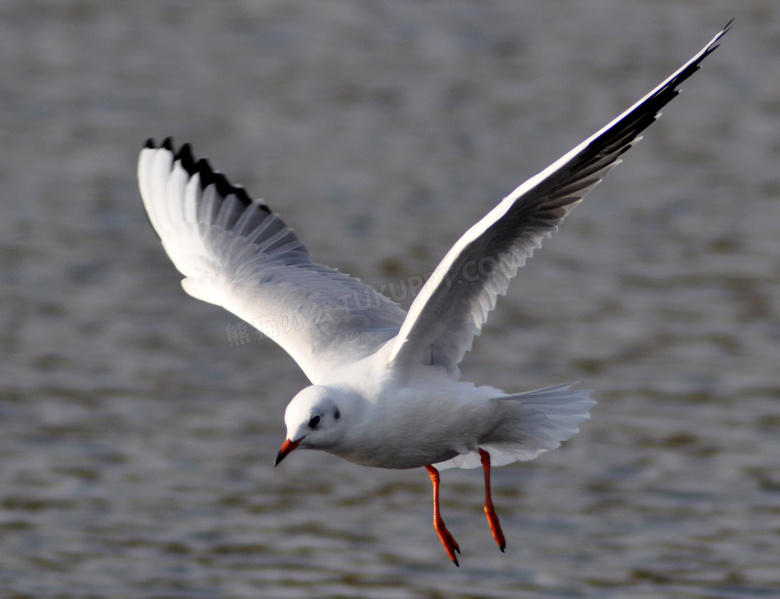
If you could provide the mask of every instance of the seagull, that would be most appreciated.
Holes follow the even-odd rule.
[[[514,394],[460,380],[459,365],[488,316],[520,267],[615,165],[678,92],[678,86],[695,72],[731,26],[731,20],[704,48],[630,108],[511,193],[466,232],[447,253],[415,297],[407,314],[398,304],[357,279],[313,261],[299,236],[267,205],[211,167],[206,159],[195,160],[189,143],[176,149],[170,137],[159,146],[150,138],[139,155],[138,181],[146,212],[170,259],[183,276],[182,286],[190,296],[225,308],[279,344],[298,364],[312,383],[293,397],[285,412],[286,437],[276,457],[275,466],[295,449],[318,449],[360,465],[393,469],[426,468],[433,486],[433,525],[450,559],[458,566],[459,545],[444,523],[439,508],[439,470],[450,467],[483,468],[485,496],[484,509],[493,537],[503,553],[507,543],[491,498],[490,467],[533,459],[574,436],[595,403],[589,390],[575,388],[576,382]]]

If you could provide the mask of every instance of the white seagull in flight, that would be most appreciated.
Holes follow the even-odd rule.
[[[221,306],[263,331],[290,354],[312,382],[292,399],[285,412],[287,436],[277,456],[276,465],[294,449],[319,449],[361,465],[395,469],[426,467],[433,485],[434,527],[454,564],[460,548],[439,514],[439,468],[484,468],[485,512],[494,537],[502,552],[506,544],[491,498],[490,467],[532,459],[575,435],[594,403],[588,390],[574,390],[571,383],[518,394],[459,380],[459,364],[516,271],[614,166],[677,93],[678,86],[695,72],[730,27],[730,22],[697,54],[625,112],[508,195],[454,244],[412,303],[408,312],[361,281],[313,261],[301,239],[266,205],[213,169],[205,159],[195,161],[188,143],[176,150],[170,137],[158,146],[150,139],[140,154],[138,169],[140,190],[149,219],[176,268],[184,275],[183,289],[193,297]],[[281,334],[273,321],[283,315],[296,315],[296,326]]]

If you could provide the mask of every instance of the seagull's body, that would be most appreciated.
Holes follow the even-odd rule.
[[[296,360],[313,384],[294,396],[286,411],[287,438],[278,454],[276,464],[296,448],[320,449],[360,465],[399,469],[426,467],[434,486],[434,525],[453,562],[458,546],[440,518],[438,497],[439,469],[452,466],[484,469],[486,492],[485,511],[496,540],[503,551],[505,543],[490,497],[490,466],[531,459],[575,435],[594,404],[589,392],[566,384],[526,393],[513,393],[461,381],[458,366],[487,317],[517,271],[580,201],[614,166],[677,93],[676,87],[696,71],[704,58],[713,51],[728,26],[688,62],[628,110],[537,175],[527,180],[463,235],[444,258],[411,305],[408,315],[395,303],[358,280],[311,261],[307,249],[292,230],[261,201],[252,199],[243,188],[233,185],[204,160],[195,161],[188,144],[176,151],[170,138],[158,147],[150,140],[140,155],[138,171],[141,193],[149,218],[174,264],[184,276],[183,287],[192,296],[226,308],[276,341]]]
[[[300,392],[288,407],[285,419],[288,424],[288,439],[302,448],[309,447],[311,417],[321,417],[316,426],[322,431],[313,446],[360,465],[396,469],[406,469],[435,464],[440,468],[449,466],[474,467],[481,463],[477,458],[479,447],[486,448],[493,456],[493,465],[531,459],[543,451],[554,448],[577,431],[577,424],[587,418],[587,411],[594,403],[586,390],[572,390],[566,385],[533,392],[511,395],[495,388],[452,380],[443,369],[427,368],[407,378],[398,378],[378,355],[363,373],[350,369],[341,376],[335,372],[332,383],[308,387]],[[323,431],[325,420],[332,415],[331,426]],[[356,385],[355,378],[370,383]]]

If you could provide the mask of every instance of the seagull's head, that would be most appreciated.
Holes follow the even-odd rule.
[[[302,390],[294,397],[287,407],[285,414],[285,422],[287,430],[287,437],[276,458],[275,465],[279,464],[290,452],[297,448],[326,450],[335,445],[344,436],[345,426],[341,411],[337,402],[338,393],[328,387],[313,385]]]

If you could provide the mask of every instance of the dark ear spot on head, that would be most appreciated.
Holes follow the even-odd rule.
[[[337,407],[334,414],[334,419],[337,420],[340,418],[340,412]]]

